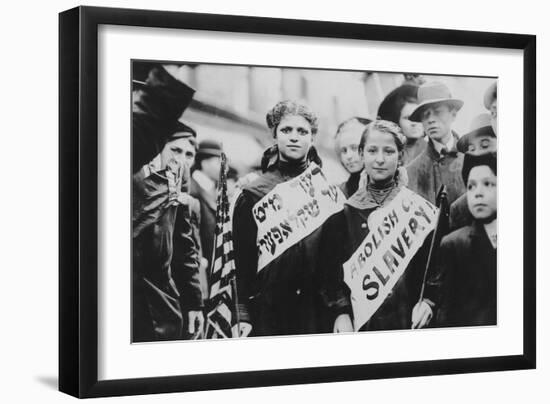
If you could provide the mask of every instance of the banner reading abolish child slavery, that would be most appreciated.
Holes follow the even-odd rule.
[[[253,206],[253,215],[258,228],[257,247],[259,252],[258,267],[258,272],[288,249],[320,227],[324,221],[335,213],[342,210],[345,196],[337,186],[329,184],[319,166],[312,162],[306,171],[292,179],[276,186]]]
[[[379,308],[405,271],[409,263],[423,243],[428,234],[435,228],[438,210],[434,205],[404,187],[388,205],[373,212],[369,218],[369,232],[359,247],[348,261],[344,263],[344,280],[350,289],[354,321],[354,327],[356,331],[364,325]]]

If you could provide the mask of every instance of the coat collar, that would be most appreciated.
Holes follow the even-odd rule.
[[[431,139],[428,141],[428,145],[426,149],[427,154],[432,160],[437,161],[444,159],[447,156],[441,156],[439,152],[436,149],[433,141]],[[447,155],[454,157],[458,156],[458,151],[456,147],[459,138],[458,134],[454,131],[452,131],[452,135],[454,139],[453,145],[452,149],[448,151]]]
[[[352,195],[349,198],[345,203],[346,204],[360,210],[377,208],[381,206],[373,197],[371,193],[367,189],[366,176],[364,181],[360,180],[357,191]],[[395,181],[395,185],[385,200],[383,201],[382,206],[385,205],[395,198],[402,188],[406,186],[408,181],[406,169],[401,166],[398,170],[398,174]]]

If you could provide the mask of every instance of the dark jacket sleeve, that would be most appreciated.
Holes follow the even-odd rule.
[[[456,251],[449,237],[444,237],[436,255],[436,261],[433,274],[430,280],[430,284],[434,284],[436,288],[432,288],[430,293],[434,296],[436,307],[435,322],[434,326],[445,326],[448,324],[449,300],[449,287],[452,277],[455,272],[459,259],[456,255]]]
[[[235,205],[233,217],[233,241],[237,283],[237,291],[239,302],[239,314],[242,321],[247,322],[251,322],[250,315],[250,301],[254,298],[257,293],[256,288],[256,278],[258,259],[258,255],[256,243],[257,233],[257,227],[252,214],[252,209],[255,202],[251,194],[244,190],[238,198]]]
[[[330,217],[323,225],[319,252],[322,257],[320,260],[321,292],[324,302],[328,309],[333,322],[338,315],[343,313],[352,314],[349,289],[344,281],[343,264],[345,260],[345,246],[347,242],[346,235],[346,224],[344,210]]]
[[[200,285],[199,270],[199,258],[198,246],[194,240],[188,205],[179,205],[177,213],[174,234],[174,250],[171,264],[172,276],[180,294],[180,301],[182,308],[189,310],[196,310],[202,308],[203,304],[203,298]]]

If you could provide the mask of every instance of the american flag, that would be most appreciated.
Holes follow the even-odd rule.
[[[238,336],[238,316],[236,308],[236,288],[235,278],[236,274],[233,256],[233,248],[231,227],[230,206],[227,194],[227,186],[226,171],[227,161],[225,155],[222,151],[221,160],[220,180],[218,187],[216,219],[215,238],[210,280],[211,289],[207,315],[206,338],[210,339],[217,338],[230,338]]]

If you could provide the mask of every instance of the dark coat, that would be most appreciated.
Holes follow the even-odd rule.
[[[449,223],[449,228],[451,232],[462,227],[470,225],[474,219],[470,212],[468,207],[467,196],[466,194],[463,194],[451,204],[450,208]]]
[[[447,186],[447,198],[450,205],[453,202],[466,191],[461,174],[464,155],[455,149],[450,151],[444,156],[440,156],[436,150],[431,139],[426,149],[415,159],[407,165],[408,183],[408,187],[435,205],[437,194],[441,185]]]
[[[250,322],[253,327],[251,335],[289,335],[327,332],[332,331],[327,321],[317,269],[320,265],[319,256],[320,228],[291,247],[258,272],[257,226],[253,218],[252,207],[278,184],[289,180],[305,170],[305,166],[298,170],[287,170],[278,163],[271,166],[257,179],[244,188],[235,204],[233,220],[233,237],[240,317],[242,321]]]
[[[171,273],[180,294],[180,303],[182,311],[199,310],[203,307],[203,301],[208,297],[204,294],[202,281],[200,270],[200,246],[199,241],[196,236],[196,211],[198,204],[197,200],[190,199],[190,205],[179,205],[177,211],[173,241],[173,252],[171,264]]]
[[[155,215],[155,221],[141,227],[140,232],[135,234],[132,247],[133,257],[132,265],[133,283],[132,309],[133,321],[133,341],[138,342],[178,339],[182,337],[182,311],[202,308],[202,299],[198,279],[198,250],[190,234],[191,228],[188,215],[182,213],[176,204],[170,204]],[[141,180],[147,185],[139,189],[147,193],[165,192],[163,184],[146,178]],[[137,197],[136,191],[133,196]]]
[[[339,185],[339,187],[347,198],[354,194],[357,190],[360,180],[360,172],[356,173],[352,173],[347,180]]]
[[[323,245],[326,252],[323,262],[325,266],[325,281],[329,305],[332,309],[332,322],[340,313],[347,313],[352,316],[349,287],[344,283],[343,264],[349,259],[361,244],[369,232],[367,221],[374,209],[367,209],[361,210],[346,204],[343,211],[331,217],[324,227]],[[361,327],[360,331],[407,329],[411,328],[412,309],[418,301],[420,295],[432,232],[426,238],[423,245],[417,252],[407,268],[386,299],[366,324]],[[424,296],[432,301],[437,300],[434,295],[437,291],[429,280]]]
[[[441,304],[436,320],[437,324],[441,326],[470,326],[495,325],[497,317],[497,251],[492,245],[482,224],[475,220],[471,225],[460,228],[443,238],[438,255],[438,264],[443,280]]]

